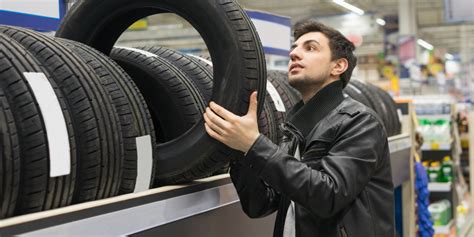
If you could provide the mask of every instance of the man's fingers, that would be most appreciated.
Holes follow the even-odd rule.
[[[218,126],[223,129],[228,125],[228,123],[227,121],[220,117],[213,111],[208,107],[207,109],[206,107],[206,113],[205,113],[210,120],[211,121]]]
[[[204,123],[214,131],[220,135],[223,135],[224,133],[223,129],[221,128],[210,119],[208,114],[207,111],[204,115],[204,119],[206,123]]]
[[[232,121],[235,117],[236,115],[229,111],[224,108],[216,103],[211,101],[209,104],[209,106],[212,110],[213,111],[218,115],[224,119],[228,121]]]
[[[222,136],[221,136],[216,132],[210,128],[210,126],[206,123],[204,123],[205,129],[208,134],[213,138],[221,142],[223,142],[223,140]]]
[[[249,106],[247,114],[255,114],[256,116],[257,112],[257,104],[258,106],[257,97],[257,92],[255,91],[250,95],[250,99]]]

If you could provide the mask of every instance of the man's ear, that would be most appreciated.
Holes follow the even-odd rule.
[[[331,74],[335,76],[339,76],[347,70],[348,66],[348,60],[345,58],[341,58],[334,61],[334,65],[331,71]]]

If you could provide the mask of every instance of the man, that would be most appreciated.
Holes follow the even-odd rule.
[[[285,136],[279,147],[258,132],[256,112],[257,108],[256,93],[251,94],[248,115],[238,116],[211,102],[204,115],[206,132],[212,137],[234,149],[244,152],[244,157],[231,163],[231,177],[238,193],[244,213],[253,218],[262,217],[278,211],[273,236],[317,236],[386,237],[394,235],[393,220],[393,193],[387,137],[379,119],[373,111],[350,98],[344,98],[342,90],[349,80],[357,60],[353,54],[354,45],[336,30],[314,21],[305,21],[295,26],[294,37],[296,41],[291,47],[289,67],[289,83],[301,93],[303,100],[290,111],[287,121],[281,126]]]

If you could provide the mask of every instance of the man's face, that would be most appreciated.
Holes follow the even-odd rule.
[[[289,71],[288,76],[290,85],[301,92],[310,91],[316,88],[320,88],[332,81],[330,77],[332,68],[334,67],[334,63],[331,62],[331,53],[329,45],[329,39],[323,34],[319,32],[310,32],[303,35],[293,44],[290,52]]]

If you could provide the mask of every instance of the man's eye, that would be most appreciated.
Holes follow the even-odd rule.
[[[308,49],[306,50],[311,51],[315,51],[316,49],[316,47],[312,46],[308,46]]]

